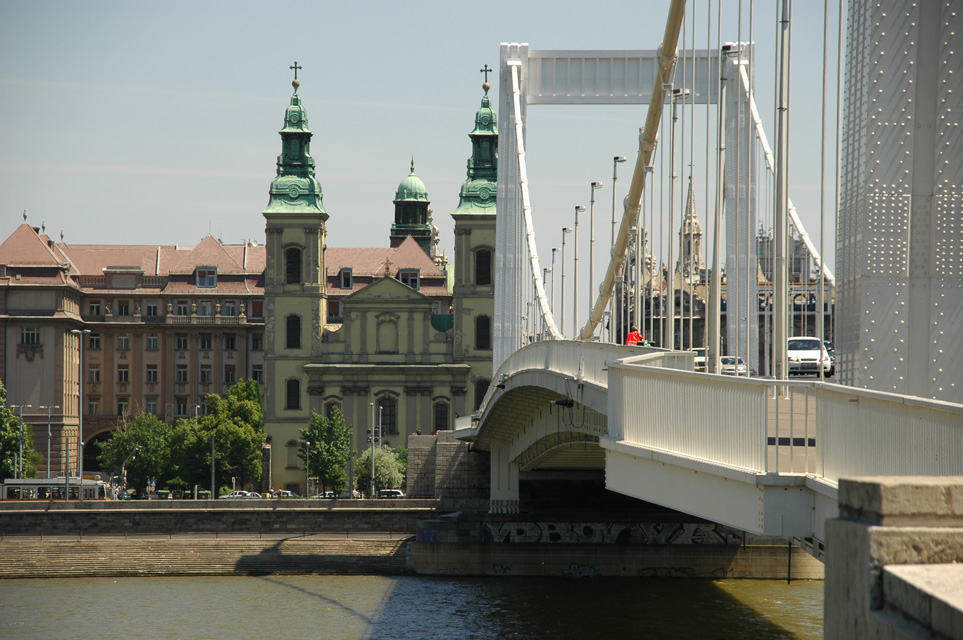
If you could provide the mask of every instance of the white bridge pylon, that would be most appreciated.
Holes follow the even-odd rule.
[[[518,319],[526,316],[526,296],[535,296],[546,338],[563,339],[549,305],[536,246],[525,154],[527,107],[532,104],[583,105],[650,104],[640,139],[638,156],[612,256],[589,320],[577,338],[589,341],[614,290],[615,278],[623,272],[630,231],[637,223],[641,206],[644,169],[651,164],[658,141],[658,131],[669,83],[678,81],[683,74],[672,73],[677,59],[675,43],[678,33],[672,37],[673,21],[671,10],[663,46],[669,42],[673,53],[665,55],[659,50],[530,50],[528,44],[502,43],[500,52],[499,119],[513,124],[499,135],[498,199],[496,216],[494,363],[496,369],[512,353],[535,338]],[[718,104],[719,50],[689,50],[684,83],[673,86],[690,91],[688,100],[695,104]],[[771,172],[773,168],[772,156],[752,94],[749,77],[737,60],[742,99],[748,96],[752,108],[726,110],[727,130],[755,130]],[[816,249],[791,206],[792,221],[812,255],[818,260]],[[744,198],[735,215],[748,217],[755,208],[756,191],[749,190],[749,202]],[[732,290],[730,296],[746,297],[751,292]]]

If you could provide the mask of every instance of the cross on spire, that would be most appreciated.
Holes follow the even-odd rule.
[[[490,69],[486,62],[483,69],[478,70],[486,75],[484,80],[487,84],[488,80],[487,76],[489,72],[493,72],[493,69]]]
[[[297,80],[297,74],[298,70],[303,68],[302,66],[298,65],[298,61],[294,61],[294,64],[288,68],[295,70],[294,71],[294,79]]]

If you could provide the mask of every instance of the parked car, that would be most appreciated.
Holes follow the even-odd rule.
[[[333,491],[326,491],[313,496],[313,499],[332,499],[336,497]]]
[[[829,371],[828,376],[833,376],[835,372],[835,350],[834,343],[829,340],[824,341],[824,346],[830,357],[830,367]]]
[[[395,489],[384,489],[378,491],[378,498],[382,499],[405,498],[404,494],[401,490]]]
[[[249,493],[250,492],[237,490],[227,494],[219,496],[219,499],[242,499],[252,497]]]
[[[746,364],[741,357],[731,356],[724,356],[720,358],[721,364],[721,373],[725,375],[734,375],[743,376],[747,375],[748,369]]]
[[[832,361],[826,348],[818,338],[811,337],[797,336],[788,339],[788,366],[790,375],[804,375],[809,374],[818,375],[821,364],[824,376],[830,376],[833,369]]]

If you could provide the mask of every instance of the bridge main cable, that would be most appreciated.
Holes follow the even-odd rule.
[[[662,115],[667,85],[679,56],[677,47],[684,15],[685,0],[673,0],[670,7],[659,57],[659,73],[655,81],[648,109],[645,126],[640,137],[640,148],[629,191],[624,204],[624,212],[606,273],[601,285],[601,290],[587,322],[578,336],[579,340],[590,340],[602,319],[606,307],[613,294],[616,276],[623,272],[626,259],[629,230],[636,225],[640,211],[644,186],[645,167],[649,166],[657,144],[658,130]]]

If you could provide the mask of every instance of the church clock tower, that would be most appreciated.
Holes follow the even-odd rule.
[[[482,86],[485,93],[475,117],[474,129],[469,135],[472,142],[472,155],[467,162],[467,178],[461,187],[459,207],[452,213],[455,224],[454,316],[454,354],[456,362],[468,363],[471,368],[464,415],[477,409],[490,383],[492,374],[492,336],[494,313],[494,263],[497,180],[497,122],[488,94],[490,86],[487,80],[488,68],[485,64],[486,81]]]
[[[294,92],[286,111],[281,135],[282,149],[277,159],[277,174],[271,184],[268,206],[263,212],[266,223],[265,316],[265,381],[264,414],[267,432],[272,434],[273,466],[284,468],[285,447],[298,438],[298,427],[307,424],[310,412],[303,366],[321,350],[321,338],[326,317],[326,287],[324,258],[327,214],[322,203],[322,188],[315,176],[315,161],[310,152],[311,133],[298,90],[297,72],[301,67],[295,62]],[[266,485],[272,479],[264,477],[263,481]]]

